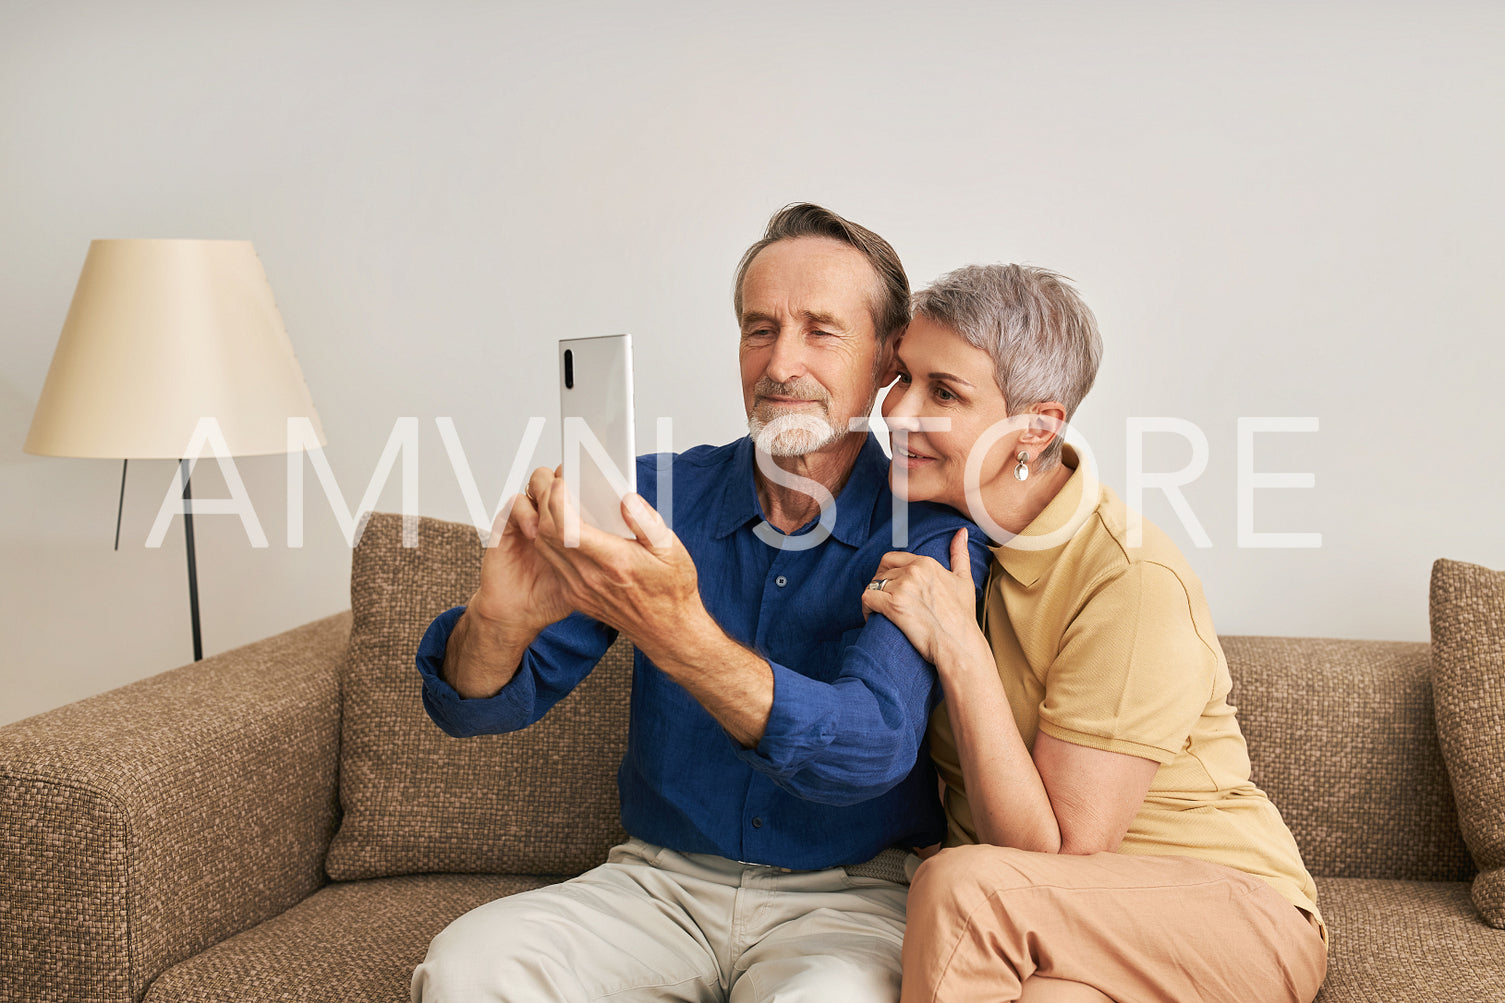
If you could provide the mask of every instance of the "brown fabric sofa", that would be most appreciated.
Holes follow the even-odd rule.
[[[453,741],[426,722],[410,655],[430,617],[470,593],[481,551],[472,528],[423,519],[417,549],[402,549],[400,518],[377,515],[367,525],[353,562],[351,611],[0,729],[0,999],[18,1001],[401,1000],[430,938],[453,918],[481,903],[583,870],[621,836],[611,776],[622,748],[631,654],[619,643],[582,687],[535,727],[516,735]],[[1333,943],[1323,1001],[1505,1000],[1505,933],[1482,922],[1469,896],[1476,869],[1463,840],[1434,719],[1429,644],[1229,636],[1225,642],[1256,779],[1283,811],[1316,878]]]

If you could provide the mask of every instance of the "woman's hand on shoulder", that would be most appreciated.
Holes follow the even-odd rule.
[[[948,655],[948,646],[955,641],[972,641],[979,632],[976,620],[976,588],[972,574],[966,529],[959,529],[952,539],[949,569],[928,556],[898,551],[886,553],[872,581],[883,581],[881,590],[870,586],[863,592],[862,603],[865,610],[883,614],[895,623],[924,658],[939,667]]]

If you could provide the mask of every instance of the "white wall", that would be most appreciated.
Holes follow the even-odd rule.
[[[640,438],[650,442],[654,415],[674,417],[681,445],[734,438],[742,429],[728,288],[735,259],[773,210],[792,200],[818,200],[891,238],[917,285],[965,261],[1024,260],[1072,275],[1097,310],[1108,346],[1102,373],[1078,420],[1108,481],[1123,490],[1129,417],[1183,417],[1206,431],[1210,464],[1185,494],[1214,546],[1198,550],[1161,494],[1143,508],[1189,551],[1223,632],[1426,639],[1428,566],[1439,555],[1505,567],[1501,311],[1505,158],[1505,8],[1491,3],[697,4],[385,4],[9,3],[0,6],[0,631],[0,721],[21,717],[187,661],[190,653],[180,523],[159,551],[143,543],[175,469],[168,460],[133,463],[120,553],[111,552],[119,464],[25,456],[19,451],[91,237],[244,237],[256,242],[329,436],[328,457],[353,505],[400,415],[421,419],[421,512],[461,520],[466,511],[433,419],[454,418],[488,505],[496,500],[527,416],[555,414],[554,340],[629,329],[638,337]],[[253,551],[235,518],[197,519],[206,648],[212,654],[346,606],[349,552],[322,497],[310,491],[307,546],[286,547],[282,457],[239,464],[273,546]],[[1322,533],[1321,549],[1240,549],[1237,536],[1236,425],[1239,416],[1315,416],[1320,432],[1259,437],[1258,470],[1312,472],[1314,489],[1257,492],[1257,530]],[[1175,471],[1191,454],[1184,441],[1162,434],[1148,441],[1146,469]],[[224,493],[211,464],[194,482],[201,498]],[[558,456],[551,425],[538,462]],[[381,506],[398,506],[394,477]]]

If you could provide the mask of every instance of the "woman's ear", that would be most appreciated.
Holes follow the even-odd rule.
[[[1065,410],[1063,405],[1058,402],[1051,401],[1037,404],[1029,408],[1028,426],[1018,440],[1021,446],[1037,457],[1059,435],[1063,434],[1065,429]]]

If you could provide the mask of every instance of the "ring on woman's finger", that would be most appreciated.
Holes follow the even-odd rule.
[[[867,590],[883,591],[888,580],[881,578],[871,580],[866,587]]]

